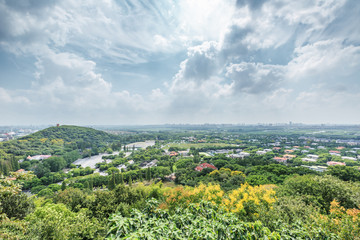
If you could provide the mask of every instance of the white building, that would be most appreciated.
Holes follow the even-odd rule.
[[[349,160],[356,161],[357,159],[353,157],[350,157],[345,156],[341,157],[343,160]]]

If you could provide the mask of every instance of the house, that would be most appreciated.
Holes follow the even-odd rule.
[[[145,168],[156,167],[157,165],[158,160],[156,159],[154,160],[153,160],[150,162],[146,162],[146,161],[141,164],[140,165],[141,168]]]
[[[329,152],[330,154],[333,153],[340,154],[342,152],[334,150],[330,150]]]
[[[266,151],[257,151],[256,154],[259,155],[263,155],[267,153]]]
[[[170,175],[164,176],[165,180],[170,181],[175,181],[176,177],[175,173],[171,173]]]
[[[313,159],[317,160],[319,157],[318,155],[312,154],[308,154],[307,157]]]
[[[325,166],[311,166],[301,165],[301,167],[304,167],[309,169],[312,170],[319,172],[323,172],[327,170],[327,167]]]
[[[199,171],[200,172],[205,168],[210,168],[216,170],[218,169],[213,165],[208,163],[202,163],[196,167],[195,170],[195,171]]]
[[[330,161],[326,163],[328,164],[326,165],[331,166],[346,166],[346,163],[340,162]]]
[[[281,147],[273,147],[273,150],[277,151],[281,150]]]
[[[185,150],[187,151],[178,151],[178,153],[182,156],[189,156],[189,150]]]
[[[296,157],[296,155],[286,154],[282,156],[284,157],[282,158],[287,158],[285,159],[289,160]]]
[[[295,151],[293,150],[288,149],[284,151],[286,154],[293,153]]]
[[[336,148],[338,150],[342,150],[346,147],[340,146]]]
[[[51,157],[51,155],[34,155],[36,156],[31,156],[33,157],[29,156],[28,155],[27,160],[43,160]]]
[[[353,157],[350,157],[345,156],[341,157],[343,160],[349,160],[356,161],[357,159]]]
[[[179,154],[177,152],[173,151],[172,152],[171,151],[169,155],[171,156],[169,157],[176,156]]]
[[[311,158],[302,158],[302,161],[309,162],[315,162],[318,160]]]
[[[239,158],[244,159],[242,158],[249,157],[250,155],[250,153],[244,152],[239,152],[241,153],[234,154],[230,154],[226,157],[235,158]]]
[[[273,159],[280,163],[286,163],[287,161],[287,159],[283,157],[274,157]]]
[[[121,172],[121,168],[122,169],[126,170],[128,168],[123,164],[122,164],[117,167]]]

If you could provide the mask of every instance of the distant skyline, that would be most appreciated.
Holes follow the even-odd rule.
[[[356,0],[236,0],[123,1],[105,0],[73,1],[39,0],[0,0],[0,125],[43,125],[60,123],[66,125],[127,125],[227,123],[240,124],[274,123],[337,124],[360,124],[360,2]]]

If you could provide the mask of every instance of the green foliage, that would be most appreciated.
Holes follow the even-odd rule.
[[[21,188],[20,184],[14,182],[8,179],[0,179],[0,215],[3,214],[9,218],[16,218],[20,219],[24,218],[27,214],[33,210],[34,206],[33,201],[28,196],[21,192]]]
[[[46,189],[42,189],[37,195],[40,197],[44,197],[48,196],[48,197],[52,196],[54,192],[49,188],[44,188]]]
[[[120,214],[113,215],[110,219],[109,230],[107,235],[107,239],[120,239],[124,238],[129,239],[265,239],[280,239],[280,234],[273,233],[259,222],[251,223],[239,222],[234,214],[226,213],[210,204],[203,202],[199,205],[192,204],[187,208],[177,208],[174,215],[165,210],[157,209],[158,201],[152,200],[147,202],[145,208],[141,211],[133,208],[130,217],[124,217]]]
[[[360,171],[357,169],[353,167],[341,166],[330,166],[327,171],[326,173],[330,175],[335,176],[342,180],[347,181],[360,181]]]
[[[88,195],[79,189],[77,188],[68,188],[65,190],[60,192],[54,196],[54,202],[57,203],[61,203],[65,205],[71,210],[77,212],[81,210],[81,208],[87,208],[90,201],[90,199]]]
[[[144,191],[142,189],[129,187],[130,186],[121,185],[117,185],[114,191],[115,202],[116,204],[121,202],[126,203],[130,205],[136,203],[136,202],[144,200],[146,195]]]
[[[29,223],[27,235],[30,239],[57,239],[61,240],[72,239],[101,239],[102,232],[104,229],[95,218],[89,219],[86,214],[86,212],[82,210],[77,213],[73,212],[66,208],[66,206],[62,204],[53,204],[49,203],[45,205],[36,208],[35,212],[27,216],[26,219]]]
[[[4,214],[0,214],[0,239],[12,240],[25,239],[26,239],[26,236],[27,222],[23,220],[14,219],[10,219]]]
[[[280,189],[279,194],[289,196],[303,196],[304,201],[309,205],[315,205],[328,212],[330,208],[330,203],[335,199],[340,202],[343,207],[348,208],[354,208],[360,206],[360,186],[357,184],[342,181],[335,177],[329,176],[319,176],[306,175],[302,176],[298,176],[287,179],[284,184]]]
[[[33,201],[23,193],[13,193],[15,194],[1,192],[0,195],[0,214],[4,213],[10,218],[16,218],[21,219],[23,218],[29,213],[33,210],[34,206]]]

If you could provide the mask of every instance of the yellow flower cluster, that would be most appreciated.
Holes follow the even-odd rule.
[[[227,168],[222,168],[219,170],[215,170],[209,173],[209,176],[217,176],[221,174],[226,174],[230,176],[241,175],[244,177],[245,177],[245,174],[243,172],[239,171],[232,171],[231,169]]]
[[[166,200],[167,207],[173,207],[179,205],[191,203],[197,203],[203,200],[211,202],[223,208],[228,211],[239,213],[244,211],[248,212],[255,213],[257,206],[263,206],[270,207],[276,200],[275,196],[274,185],[262,185],[253,187],[245,183],[239,188],[232,191],[226,194],[220,187],[220,185],[208,184],[210,185],[201,184],[195,188],[187,187],[180,187],[174,188],[164,193]]]
[[[340,203],[336,200],[334,199],[331,203],[330,207],[330,211],[331,215],[341,218],[341,217],[345,217],[346,215],[352,217],[353,222],[356,222],[358,219],[359,221],[360,214],[360,210],[355,208],[349,209],[345,209],[344,207],[340,206]],[[359,207],[360,209],[360,206]]]
[[[224,195],[224,191],[222,191],[219,185],[210,185],[200,184],[199,186],[194,188],[188,187],[182,187],[182,186],[174,188],[164,193],[166,198],[166,202],[169,206],[182,204],[195,203],[199,202],[203,200],[209,201],[215,204],[220,204]]]
[[[240,186],[241,187],[230,192],[227,197],[223,200],[223,204],[225,208],[229,211],[238,213],[243,211],[246,206],[247,210],[253,209],[260,205],[271,206],[276,200],[274,188],[274,185],[262,185],[253,187],[246,183]]]

